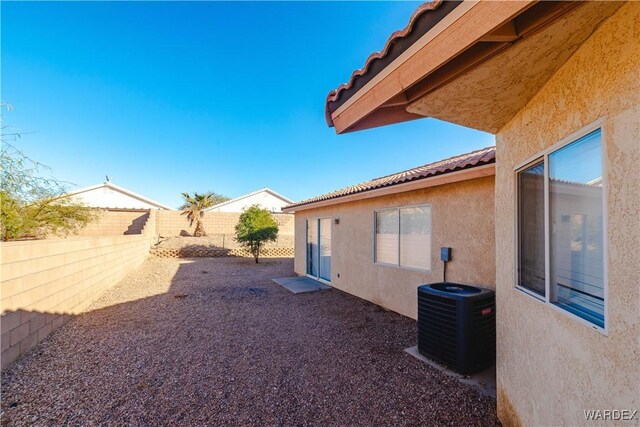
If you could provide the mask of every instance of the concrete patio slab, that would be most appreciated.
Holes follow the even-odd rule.
[[[459,381],[479,388],[483,394],[496,398],[496,372],[495,365],[482,371],[469,376],[460,374],[451,370],[435,361],[430,359],[419,353],[417,345],[406,349],[405,352],[425,363],[426,363],[442,372],[459,380]]]
[[[272,281],[282,286],[295,294],[307,292],[311,292],[329,289],[331,289],[331,287],[320,282],[312,279],[308,277],[286,277],[282,278],[278,278],[272,279]]]

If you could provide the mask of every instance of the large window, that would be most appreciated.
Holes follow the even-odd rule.
[[[602,153],[601,130],[597,129],[556,150],[545,153],[543,157],[518,170],[518,259],[517,286],[560,308],[577,316],[600,328],[605,328],[605,280]]]
[[[430,206],[416,206],[381,210],[375,212],[375,240],[374,244],[375,262],[423,270],[430,270],[431,246],[431,211]]]

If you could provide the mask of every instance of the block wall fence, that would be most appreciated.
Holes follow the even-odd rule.
[[[155,212],[146,212],[147,220],[140,234],[94,237],[76,236],[65,239],[7,242],[0,243],[0,272],[1,290],[0,299],[1,319],[1,365],[3,369],[44,339],[47,335],[70,319],[86,310],[99,296],[141,265],[147,257],[156,235],[155,224]]]
[[[158,211],[156,219],[159,236],[166,237],[185,235],[192,235],[196,225],[191,226],[185,216],[181,215],[179,211]],[[233,236],[235,232],[235,226],[238,222],[241,213],[221,212],[207,212],[202,219],[204,228],[208,235],[220,235]],[[279,235],[284,236],[293,236],[294,232],[294,216],[291,214],[271,213],[279,226]],[[291,247],[293,247],[293,238],[291,241]]]
[[[141,265],[150,254],[167,257],[202,256],[250,256],[236,246],[233,239],[234,229],[239,217],[239,213],[209,212],[204,216],[204,225],[208,235],[212,237],[217,248],[187,248],[183,251],[167,250],[151,250],[159,238],[193,234],[193,228],[179,211],[109,210],[102,212],[99,219],[76,234],[67,238],[54,238],[42,240],[7,242],[0,243],[0,287],[1,368],[5,368],[44,339],[47,335],[70,319],[86,310],[103,293]],[[273,214],[280,227],[280,236],[277,242],[270,244],[264,256],[293,256],[294,236],[294,217],[288,214]]]
[[[149,210],[107,210],[101,212],[98,219],[94,222],[89,224],[75,235],[79,236],[110,236],[134,234],[140,234],[150,215]]]
[[[0,242],[1,368],[5,368],[44,339],[47,335],[70,319],[86,310],[99,296],[141,265],[149,255],[168,257],[203,256],[251,256],[238,248],[233,238],[235,226],[239,218],[239,213],[209,212],[204,217],[205,229],[217,247],[211,248],[190,247],[181,251],[152,249],[159,238],[193,234],[193,228],[179,211],[110,210],[102,212],[99,219],[73,236],[32,241]],[[280,227],[279,240],[267,246],[264,256],[293,256],[294,236],[294,217],[288,214],[273,214]]]
[[[75,236],[110,236],[134,234],[139,234],[149,218],[150,210],[105,210],[100,213],[98,220],[89,224],[83,229],[77,232]],[[232,249],[237,247],[234,242],[235,227],[239,219],[240,213],[222,212],[207,212],[202,220],[207,236],[212,237],[215,245],[223,248]],[[192,236],[196,225],[190,225],[186,217],[178,211],[172,211],[154,210],[155,233],[161,237]],[[293,214],[271,213],[279,226],[279,237],[277,242],[267,246],[274,247],[294,247],[294,218]]]

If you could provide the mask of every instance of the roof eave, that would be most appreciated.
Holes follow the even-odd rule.
[[[495,161],[490,163],[463,169],[457,171],[445,173],[418,179],[403,183],[391,185],[344,196],[337,197],[301,205],[296,205],[289,207],[285,207],[282,211],[286,213],[294,213],[300,211],[324,207],[395,194],[442,185],[495,175]]]
[[[423,117],[407,112],[404,107],[412,100],[407,99],[405,103],[396,103],[398,98],[428,75],[454,59],[463,52],[479,41],[495,35],[496,44],[501,46],[507,44],[508,37],[497,33],[516,16],[532,6],[537,1],[501,2],[482,2],[466,1],[415,42],[413,46],[382,70],[371,80],[334,111],[330,112],[329,104],[341,88],[332,91],[328,96],[325,105],[325,112],[327,124],[334,127],[338,134],[400,122]],[[386,108],[394,108],[379,114]]]

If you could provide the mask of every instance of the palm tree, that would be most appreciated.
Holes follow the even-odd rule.
[[[190,226],[192,226],[195,220],[196,226],[193,235],[195,237],[205,236],[206,234],[201,220],[205,214],[205,210],[215,204],[215,200],[212,196],[212,193],[199,194],[195,192],[192,197],[189,193],[182,193],[185,202],[182,206],[182,215],[186,215],[188,220],[190,221]]]

